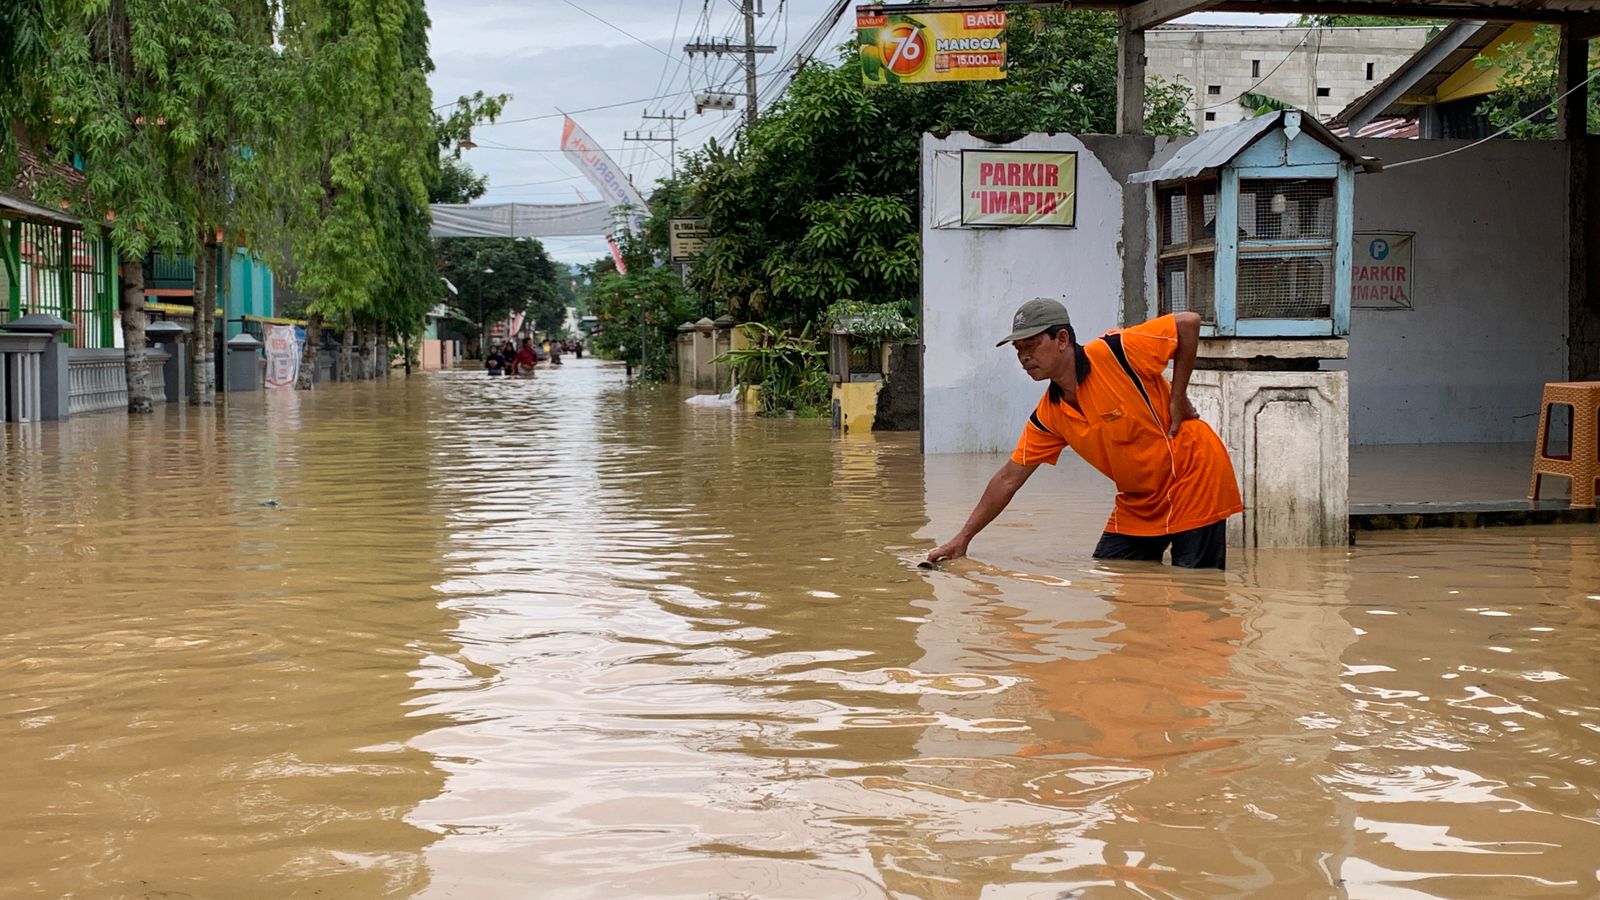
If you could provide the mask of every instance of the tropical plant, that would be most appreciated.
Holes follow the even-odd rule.
[[[758,323],[749,323],[741,327],[748,345],[720,355],[713,362],[729,365],[733,371],[735,384],[759,387],[761,413],[765,415],[793,413],[800,416],[813,417],[827,414],[831,406],[831,386],[826,369],[826,354],[809,335],[809,328],[797,334]]]
[[[1251,92],[1244,92],[1238,99],[1240,106],[1253,111],[1253,116],[1261,116],[1269,113],[1293,108],[1292,104],[1263,93]]]
[[[874,304],[851,300],[842,300],[830,305],[824,315],[824,320],[835,332],[846,334],[864,341],[876,344],[888,341],[904,340],[915,336],[917,331],[909,315],[909,303]]]

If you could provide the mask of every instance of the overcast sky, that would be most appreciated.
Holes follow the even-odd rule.
[[[686,58],[681,47],[692,39],[744,38],[736,0],[538,0],[518,5],[502,0],[430,0],[432,56],[437,68],[431,80],[437,104],[479,90],[513,96],[501,121],[474,134],[479,146],[463,155],[475,170],[490,176],[490,191],[480,202],[562,203],[600,197],[558,150],[562,120],[558,109],[568,111],[629,172],[643,192],[668,171],[668,144],[625,141],[625,134],[644,130],[665,138],[668,122],[642,120],[642,112],[689,116],[677,124],[680,151],[733,133],[743,111],[694,113],[692,93],[710,88],[743,93],[743,70],[731,59]],[[763,88],[783,67],[792,65],[798,47],[833,4],[827,0],[760,0],[767,14],[758,20],[758,43],[777,45],[779,51],[757,60]],[[600,238],[551,238],[544,241],[554,257],[564,262],[587,262],[608,254]],[[1179,21],[1282,25],[1293,17],[1199,13]],[[817,56],[830,59],[853,25],[853,13],[847,12],[824,40]]]

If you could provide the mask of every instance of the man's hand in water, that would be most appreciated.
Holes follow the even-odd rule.
[[[968,540],[958,537],[936,548],[928,553],[926,558],[929,563],[935,563],[943,560],[966,556]]]

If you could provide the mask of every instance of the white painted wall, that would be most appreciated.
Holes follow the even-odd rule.
[[[922,201],[924,377],[923,443],[925,453],[977,453],[1010,450],[1045,387],[1023,373],[1010,348],[994,348],[994,343],[1008,333],[1014,309],[1030,298],[1041,296],[1063,300],[1081,341],[1117,326],[1122,299],[1122,187],[1081,141],[1069,135],[1030,135],[1010,144],[996,145],[958,131],[943,139],[924,134],[922,145]],[[961,149],[1075,150],[1079,152],[1076,229],[933,227],[955,205],[959,222]]]
[[[1533,441],[1543,383],[1566,380],[1567,297],[1566,150],[1559,143],[1500,140],[1443,159],[1357,177],[1355,230],[1417,232],[1414,310],[1353,310],[1349,360],[1324,366],[1350,370],[1351,441],[1360,444]],[[1463,146],[1465,141],[1355,141],[1358,151],[1390,164]]]

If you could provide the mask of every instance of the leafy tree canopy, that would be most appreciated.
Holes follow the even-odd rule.
[[[920,135],[961,130],[998,135],[1038,132],[1102,133],[1114,130],[1116,81],[1116,20],[1110,14],[1038,8],[1011,11],[1008,32],[1008,76],[1002,81],[865,87],[852,41],[833,65],[813,64],[800,72],[786,94],[729,148],[713,143],[686,158],[680,178],[665,182],[655,196],[646,239],[659,256],[665,251],[665,218],[681,214],[704,215],[711,235],[707,251],[696,261],[690,283],[712,308],[795,328],[813,322],[836,300],[892,304],[916,297],[919,247],[917,207]],[[1188,87],[1153,80],[1147,89],[1147,128],[1154,133],[1191,133]]]
[[[452,238],[438,241],[438,273],[449,279],[461,292],[454,302],[465,315],[481,326],[518,313],[526,313],[540,332],[550,332],[559,329],[565,317],[565,306],[557,280],[565,275],[550,258],[540,242],[533,239],[492,238]]]

